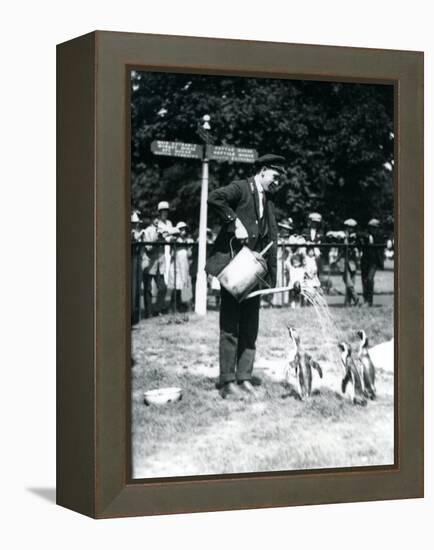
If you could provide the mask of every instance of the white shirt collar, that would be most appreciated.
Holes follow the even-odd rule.
[[[261,184],[255,180],[256,187],[258,191],[259,197],[259,218],[261,218],[263,217],[264,205],[264,190]]]

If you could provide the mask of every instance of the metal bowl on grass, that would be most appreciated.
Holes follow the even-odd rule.
[[[162,405],[179,401],[182,397],[182,389],[177,387],[169,387],[167,388],[163,388],[146,391],[144,394],[144,401],[146,405]]]

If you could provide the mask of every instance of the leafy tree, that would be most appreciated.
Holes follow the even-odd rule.
[[[304,226],[308,211],[320,211],[329,227],[335,227],[348,217],[353,217],[362,223],[374,216],[384,220],[391,218],[393,211],[393,87],[385,85],[254,78],[150,72],[133,72],[131,80],[131,172],[132,206],[140,210],[145,217],[152,217],[158,200],[169,200],[173,209],[172,220],[183,220],[196,228],[199,221],[201,162],[197,160],[157,156],[150,151],[150,144],[155,139],[200,143],[196,125],[205,113],[211,115],[212,135],[216,143],[256,149],[260,154],[275,152],[288,158],[288,171],[284,183],[276,198],[277,213],[283,217],[291,216],[299,226]],[[229,183],[233,179],[250,175],[253,167],[247,164],[214,161],[210,163],[210,189]],[[217,221],[210,217],[209,225]]]

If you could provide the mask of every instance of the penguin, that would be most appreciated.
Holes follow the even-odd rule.
[[[362,367],[363,382],[365,395],[372,400],[376,399],[375,376],[375,368],[369,353],[368,343],[368,339],[364,330],[358,330],[357,334],[360,339],[358,355],[359,360]]]
[[[289,325],[287,326],[291,344],[288,360],[288,367],[286,371],[286,379],[289,383],[289,374],[291,369],[294,369],[298,385],[298,392],[301,400],[303,400],[310,397],[312,393],[312,369],[314,369],[318,372],[320,379],[323,375],[322,370],[319,364],[307,353],[302,350],[299,335],[295,328]]]
[[[341,351],[341,361],[345,373],[341,383],[342,394],[346,392],[347,385],[351,382],[352,386],[352,400],[355,405],[366,406],[367,402],[364,395],[362,377],[352,357],[352,350],[350,345],[346,342],[342,342],[337,345]]]

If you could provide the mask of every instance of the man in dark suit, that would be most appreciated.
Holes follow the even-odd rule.
[[[350,247],[340,248],[338,255],[333,263],[337,264],[341,258],[344,258],[344,263],[343,280],[345,284],[345,306],[359,306],[359,300],[355,285],[357,270],[359,251],[355,246],[348,246]],[[359,244],[358,241],[358,236],[356,232],[357,222],[354,218],[348,218],[343,223],[342,240],[342,244],[351,245]]]
[[[213,246],[206,265],[206,271],[216,277],[230,261],[232,256],[244,245],[254,251],[261,251],[269,242],[273,243],[266,256],[268,270],[266,281],[272,287],[276,285],[277,262],[277,228],[272,193],[279,185],[285,162],[283,157],[269,153],[259,158],[255,165],[255,173],[250,179],[235,181],[224,187],[214,190],[209,196],[208,205],[219,217],[222,223],[222,228]],[[260,296],[239,302],[222,286],[220,309],[220,334],[219,355],[221,394],[223,398],[240,396],[242,391],[249,394],[256,394],[251,382],[259,322]]]
[[[303,230],[303,235],[308,243],[313,245],[317,243],[321,243],[323,237],[323,233],[321,228],[322,220],[322,214],[315,212],[313,212],[308,215],[308,226]]]
[[[361,271],[362,284],[363,290],[364,306],[373,307],[374,283],[375,276],[377,269],[383,268],[384,249],[376,245],[380,243],[379,234],[380,221],[374,218],[368,222],[367,231],[359,236],[362,246]]]

